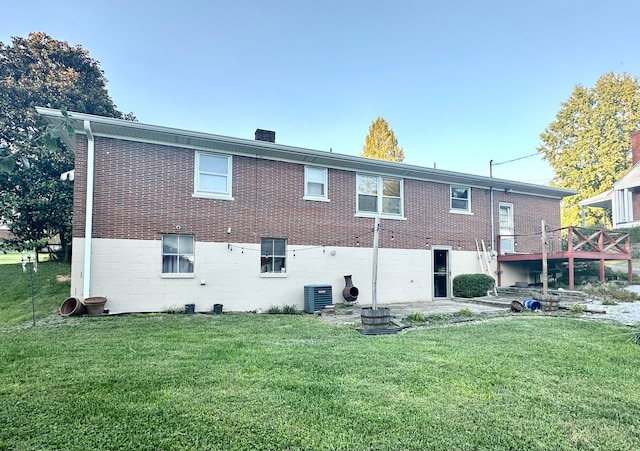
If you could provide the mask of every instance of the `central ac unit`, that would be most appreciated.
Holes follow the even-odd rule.
[[[321,310],[328,305],[332,305],[332,286],[324,284],[317,284],[313,285],[308,285],[304,286],[304,311],[307,313],[313,313],[316,311]]]

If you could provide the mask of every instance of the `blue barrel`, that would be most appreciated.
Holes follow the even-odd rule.
[[[541,310],[541,306],[540,302],[534,299],[525,299],[523,303],[525,308],[532,310]]]

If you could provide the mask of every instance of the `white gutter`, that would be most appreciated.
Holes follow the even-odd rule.
[[[86,194],[85,221],[84,263],[83,294],[84,299],[90,297],[91,279],[91,264],[92,242],[92,229],[94,186],[94,153],[95,149],[94,136],[91,129],[91,122],[88,120],[84,120],[84,128],[88,140],[87,163]]]

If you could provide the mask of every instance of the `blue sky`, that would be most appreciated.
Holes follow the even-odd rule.
[[[275,130],[277,143],[356,155],[360,154],[371,122],[380,116],[388,121],[405,153],[406,163],[489,176],[489,160],[499,163],[535,154],[542,133],[578,83],[590,87],[606,71],[640,76],[638,52],[640,7],[638,0],[434,1],[323,0],[135,1],[90,2],[25,0],[4,5],[0,41],[7,44],[12,36],[26,37],[30,31],[44,31],[54,38],[83,46],[100,64],[107,77],[109,93],[121,112],[133,111],[141,122],[251,139],[256,128]],[[535,183],[547,183],[554,175],[548,165],[537,156],[495,166],[493,176]]]

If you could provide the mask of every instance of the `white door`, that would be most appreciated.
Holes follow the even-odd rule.
[[[499,223],[500,249],[501,253],[514,253],[515,251],[514,226],[513,209],[513,204],[509,203],[501,203],[499,205]]]

